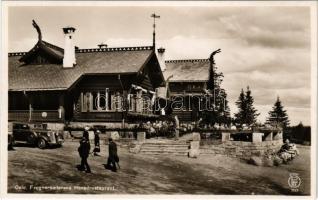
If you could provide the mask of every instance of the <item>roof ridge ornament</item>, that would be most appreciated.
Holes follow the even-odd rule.
[[[41,41],[42,41],[42,35],[41,30],[37,23],[36,24],[35,20],[32,20],[32,23],[33,27],[37,30],[38,36],[38,40]]]
[[[208,59],[176,59],[174,60],[167,60],[164,62],[169,63],[173,63],[188,62],[207,62],[210,60]]]
[[[221,49],[216,49],[218,50],[213,51],[210,56],[209,61],[210,61],[210,65],[209,80],[207,88],[208,89],[212,91],[214,91],[215,87],[215,77],[214,79],[215,71],[216,71],[215,68],[215,62],[214,58],[215,54],[220,53],[221,53]]]
[[[217,50],[212,52],[209,59],[212,64],[215,64],[214,55],[221,52],[221,49],[217,49]]]
[[[155,51],[155,34],[156,36],[155,31],[156,26],[155,22],[156,18],[159,19],[160,17],[160,16],[155,14],[154,12],[151,16],[154,20],[153,23],[153,48]]]

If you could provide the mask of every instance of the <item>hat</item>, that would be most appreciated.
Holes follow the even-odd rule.
[[[89,127],[87,125],[84,129],[86,130],[84,131],[88,131],[89,129]]]

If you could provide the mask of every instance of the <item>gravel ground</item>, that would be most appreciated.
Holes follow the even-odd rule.
[[[101,156],[90,156],[89,161],[93,174],[87,174],[83,172],[77,171],[76,166],[81,162],[77,152],[78,142],[67,141],[62,148],[54,148],[42,150],[27,146],[23,146],[15,147],[15,151],[9,151],[8,193],[77,193],[82,194],[86,193],[119,194],[237,194],[248,195],[252,194],[275,195],[310,195],[310,147],[306,146],[299,146],[300,153],[301,155],[287,165],[282,165],[278,167],[259,167],[247,164],[241,160],[224,156],[217,156],[207,155],[194,159],[185,157],[171,156],[149,156],[138,154],[130,154],[126,148],[119,148],[120,163],[121,169],[116,173],[105,169],[103,164],[106,164],[107,146],[102,145],[101,150]],[[292,192],[288,184],[289,173],[298,173],[302,182],[297,192]]]

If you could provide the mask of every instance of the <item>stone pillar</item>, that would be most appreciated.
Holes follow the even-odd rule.
[[[277,132],[274,136],[274,138],[272,139],[277,140],[282,140],[283,139],[282,132]]]
[[[252,138],[252,142],[255,143],[261,143],[262,141],[262,137],[264,134],[265,133],[261,133],[253,132],[252,135],[253,133]]]
[[[266,136],[265,141],[272,141],[273,139],[273,132],[270,133]]]
[[[230,135],[231,133],[226,132],[222,132],[222,142],[229,141],[230,139]]]
[[[197,158],[199,156],[200,152],[200,141],[191,141],[190,144],[189,157],[192,158]]]
[[[145,142],[146,138],[146,133],[144,132],[137,132],[137,141],[142,143]]]
[[[194,132],[193,133],[193,139],[191,140],[196,141],[200,141],[200,133]]]

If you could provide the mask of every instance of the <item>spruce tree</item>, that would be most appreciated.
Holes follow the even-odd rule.
[[[254,103],[254,99],[251,94],[251,91],[248,85],[247,90],[245,96],[246,112],[246,119],[245,123],[248,125],[250,125],[255,124],[259,115],[259,114],[253,105]]]
[[[288,127],[289,125],[289,121],[288,117],[287,112],[282,105],[281,101],[280,100],[278,96],[277,99],[272,109],[273,110],[269,112],[269,116],[267,120],[267,123],[272,125],[275,126],[281,126],[284,128]]]
[[[241,125],[244,124],[248,125],[249,126],[255,123],[256,123],[257,117],[259,114],[253,105],[254,101],[254,99],[251,94],[251,91],[248,86],[246,92],[242,89],[238,100],[236,102],[237,108],[238,106],[238,112],[234,115],[235,117],[235,122]]]
[[[238,108],[238,112],[234,114],[235,119],[234,119],[236,123],[240,124],[241,125],[245,123],[246,121],[246,103],[244,90],[242,89],[238,99],[235,103],[236,104]]]

